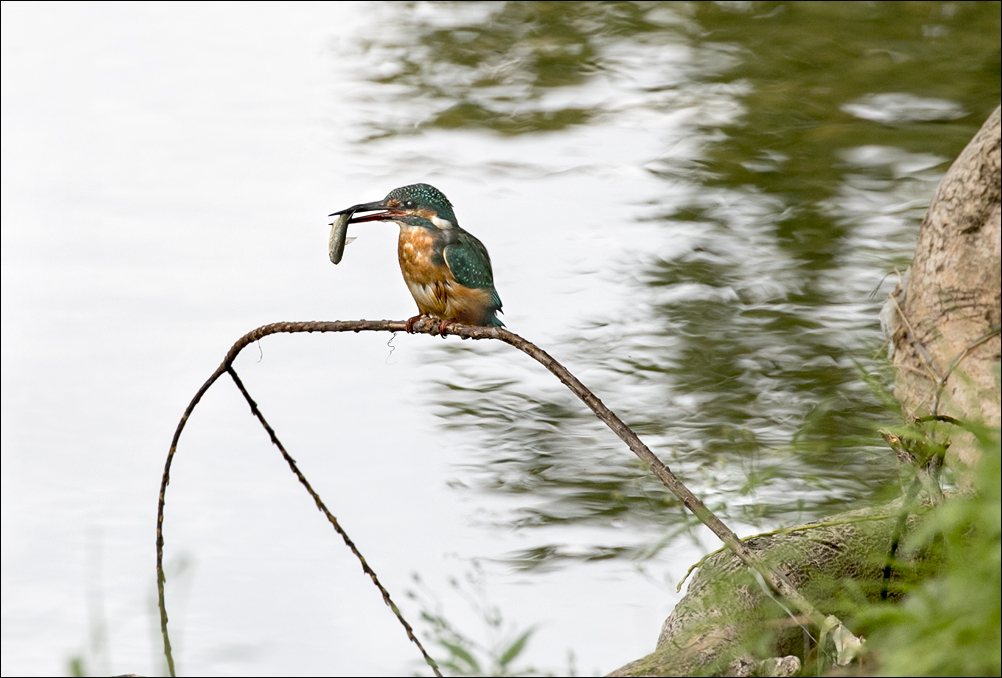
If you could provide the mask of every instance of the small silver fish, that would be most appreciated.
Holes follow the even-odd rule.
[[[329,256],[332,263],[336,265],[341,261],[344,249],[347,244],[355,240],[355,238],[346,238],[349,221],[355,211],[349,211],[338,215],[337,219],[331,225],[332,227],[329,242]]]

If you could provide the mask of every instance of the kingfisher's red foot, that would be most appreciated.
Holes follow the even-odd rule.
[[[444,331],[448,326],[458,323],[454,320],[441,320],[439,323],[439,333],[441,337],[444,337]]]
[[[413,326],[415,322],[422,319],[426,317],[426,314],[420,314],[410,318],[406,322],[405,327],[406,333],[413,333]]]

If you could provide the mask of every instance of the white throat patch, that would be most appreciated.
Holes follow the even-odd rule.
[[[446,230],[453,228],[455,226],[452,222],[437,215],[430,217],[430,221],[437,227],[441,229]]]

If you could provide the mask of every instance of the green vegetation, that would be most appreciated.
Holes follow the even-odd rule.
[[[898,604],[885,603],[864,607],[859,613],[860,631],[868,637],[870,654],[877,662],[877,673],[881,675],[999,675],[1002,670],[1002,536],[1002,470],[998,429],[977,430],[983,458],[974,474],[972,492],[956,495],[930,513],[905,543],[905,552],[924,558],[898,562],[899,569],[906,568],[899,587],[902,597]]]
[[[410,590],[407,595],[420,604],[422,621],[427,629],[426,637],[441,650],[432,652],[445,675],[462,676],[494,676],[541,675],[535,668],[517,665],[535,630],[534,626],[521,632],[512,624],[506,624],[500,608],[489,601],[485,589],[484,573],[475,561],[472,570],[466,574],[464,585],[455,579],[450,579],[450,586],[463,597],[482,625],[486,641],[479,642],[463,631],[445,616],[442,604],[425,589],[418,574],[412,575],[419,590]],[[575,675],[572,670],[565,675]]]

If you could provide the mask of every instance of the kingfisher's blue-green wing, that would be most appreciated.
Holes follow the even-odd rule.
[[[492,269],[488,252],[481,242],[473,236],[465,232],[461,232],[457,243],[449,245],[443,249],[444,259],[456,281],[469,288],[489,290],[491,294],[492,304],[495,311],[502,309],[502,303],[494,286]]]

